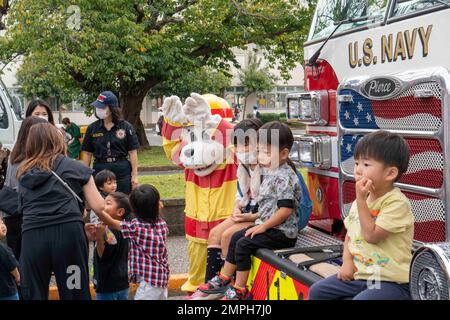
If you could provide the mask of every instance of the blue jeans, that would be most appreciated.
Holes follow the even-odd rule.
[[[409,284],[399,284],[392,282],[382,281],[378,283],[380,285],[373,288],[368,287],[371,283],[365,280],[341,281],[335,275],[314,283],[310,288],[309,295],[309,300],[336,300],[340,299],[351,298],[354,300],[410,300]]]
[[[0,297],[0,300],[19,300],[19,296],[18,293],[15,294],[11,296],[5,297]]]
[[[125,290],[115,292],[107,293],[96,293],[96,300],[128,300],[129,289],[125,289]]]

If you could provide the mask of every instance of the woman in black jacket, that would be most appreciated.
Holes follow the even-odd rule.
[[[46,123],[47,121],[39,117],[34,116],[30,116],[23,121],[19,130],[17,139],[8,160],[8,164],[6,174],[5,185],[17,191],[18,185],[18,181],[16,176],[19,165],[25,158],[25,148],[30,128],[35,124],[40,123]],[[4,212],[3,217],[4,222],[8,229],[7,240],[7,244],[12,250],[17,260],[19,260],[21,251],[22,221],[22,215],[17,215],[11,216]]]
[[[22,236],[22,249],[20,261],[22,297],[26,300],[47,300],[51,275],[54,271],[60,298],[66,300],[90,299],[88,264],[88,244],[84,229],[84,224],[82,218],[82,209],[76,195],[85,197],[91,208],[97,213],[103,210],[104,202],[95,185],[91,169],[76,161],[66,157],[66,147],[63,137],[57,128],[49,123],[40,123],[31,127],[26,145],[26,154],[25,159],[18,168],[20,209],[23,215]],[[54,174],[55,172],[70,188],[66,187]]]

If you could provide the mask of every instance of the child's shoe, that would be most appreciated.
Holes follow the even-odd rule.
[[[235,287],[230,285],[225,293],[224,297],[220,300],[252,300],[252,296],[246,287],[244,290],[243,290],[236,288]]]
[[[219,273],[211,279],[208,283],[200,285],[197,290],[188,300],[217,300],[223,297],[229,286],[231,284],[232,278],[227,278]]]

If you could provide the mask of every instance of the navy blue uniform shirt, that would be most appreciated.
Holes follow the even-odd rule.
[[[88,126],[82,146],[82,151],[84,151],[92,153],[95,159],[118,158],[123,158],[128,156],[128,152],[130,151],[139,149],[139,142],[135,130],[131,124],[124,120],[120,121],[112,127],[109,131],[105,128],[103,120],[97,120],[97,121]]]

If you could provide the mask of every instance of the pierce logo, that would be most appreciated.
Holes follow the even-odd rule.
[[[378,77],[376,78],[372,78],[368,80],[363,84],[362,88],[363,94],[365,94],[368,98],[376,100],[384,100],[396,97],[402,90],[402,86],[400,80],[392,77]]]

